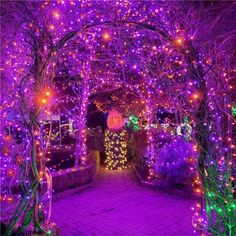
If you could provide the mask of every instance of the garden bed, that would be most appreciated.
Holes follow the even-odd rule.
[[[93,181],[99,167],[100,155],[99,151],[93,151],[88,154],[88,165],[86,166],[81,166],[77,168],[74,167],[67,169],[55,172],[52,173],[52,181],[53,195],[53,199],[56,199],[72,193],[82,189],[85,188],[92,186]]]
[[[92,182],[93,182],[94,176],[93,165],[88,166],[76,168],[72,168],[52,173],[53,193],[53,199],[56,199],[72,193],[83,188],[91,186]]]
[[[142,185],[149,187],[152,187],[153,189],[157,189],[163,192],[164,192],[177,195],[177,196],[186,197],[186,196],[189,198],[197,199],[201,196],[197,193],[193,192],[193,188],[190,183],[182,186],[170,186],[165,180],[159,179],[154,178],[153,180],[149,181],[147,179],[144,175],[139,169],[134,166],[134,170],[135,174]]]

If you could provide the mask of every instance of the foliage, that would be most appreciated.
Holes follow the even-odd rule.
[[[193,149],[193,144],[185,141],[182,137],[180,137],[173,140],[168,145],[168,143],[161,148],[156,158],[156,163],[154,169],[157,175],[158,175],[169,183],[172,184],[183,184],[187,182],[191,184],[191,175],[193,178],[193,173],[191,169],[194,167],[194,162],[196,165],[196,154]]]

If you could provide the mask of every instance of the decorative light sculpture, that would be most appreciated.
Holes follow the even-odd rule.
[[[106,130],[105,133],[105,148],[106,156],[107,158],[105,162],[107,166],[108,169],[113,170],[118,169],[118,170],[127,168],[126,167],[127,157],[126,158],[127,150],[126,135],[126,131],[124,130],[120,131],[116,131]]]
[[[122,116],[118,111],[114,110],[113,110],[109,112],[107,120],[107,125],[109,129],[114,130],[120,130],[123,126],[123,120]]]
[[[138,121],[138,117],[133,115],[129,116],[127,124],[127,127],[133,127],[131,128],[135,131],[138,131],[139,129]]]

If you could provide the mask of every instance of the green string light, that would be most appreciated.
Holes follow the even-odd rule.
[[[231,110],[232,108],[232,115],[235,116],[236,116],[236,106],[232,106]]]
[[[138,131],[139,130],[138,121],[138,117],[133,115],[132,115],[128,117],[130,118],[129,119],[127,123],[127,127],[132,127],[134,131]]]
[[[189,121],[188,122],[188,117],[186,115],[183,119],[183,120],[186,125]]]

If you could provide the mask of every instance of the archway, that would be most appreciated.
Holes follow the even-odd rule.
[[[90,35],[90,30],[98,29],[100,31],[104,31],[101,38],[97,40],[108,42],[111,40],[111,37],[107,31],[106,27],[113,27],[109,29],[111,32],[117,28],[122,27],[130,28],[136,32],[136,29],[145,31],[149,31],[154,34],[149,37],[157,36],[161,41],[157,43],[161,45],[166,43],[164,42],[172,42],[172,47],[176,50],[180,50],[176,52],[183,60],[186,55],[180,49],[182,46],[182,39],[173,39],[168,33],[154,27],[150,27],[146,25],[134,22],[128,22],[118,21],[114,26],[113,22],[108,21],[102,23],[94,24],[87,26],[79,32],[72,32],[68,34],[65,38],[65,46],[60,48],[61,52],[58,54],[63,54],[63,51],[72,50],[70,49],[77,51],[76,48],[81,46],[73,42],[80,40],[84,40],[85,36]],[[144,65],[142,69],[142,74],[144,78],[144,83],[141,93],[139,90],[139,94],[142,93],[142,97],[145,97],[145,101],[147,109],[147,113],[148,123],[151,124],[153,115],[153,98],[151,98],[153,94],[156,90],[153,84],[157,79],[152,77],[154,77],[153,71],[147,73],[147,69]],[[96,86],[96,81],[95,84],[89,84],[91,81],[89,77],[89,72],[90,74],[92,65],[101,59],[93,59],[95,51],[91,51],[91,47],[87,46],[89,57],[88,62],[84,57],[81,66],[80,64],[83,75],[83,80],[82,84],[83,88],[81,96],[83,100],[82,104],[83,104],[82,108],[85,109],[89,95],[91,87],[92,86]],[[77,163],[79,158],[83,159],[82,163],[85,164],[85,158],[86,148],[84,144],[84,135],[81,133],[78,137],[78,143],[76,152],[78,156],[76,162]],[[148,129],[149,157],[150,155],[149,163],[149,167],[152,168],[155,154],[151,148],[153,140],[152,134]],[[84,109],[79,116],[80,124],[78,124],[79,130],[84,133],[84,126],[86,113]],[[108,83],[110,78],[112,83],[116,82],[110,74],[107,79],[99,81],[99,78],[97,83]],[[106,65],[110,66],[118,63],[119,64],[123,65],[123,60],[118,59],[112,60],[111,65],[107,64]],[[137,90],[138,85],[130,85],[125,81],[126,86],[133,87]],[[89,41],[90,44],[96,44],[96,39],[92,38],[92,41]],[[152,47],[154,55],[157,49],[157,45]],[[162,82],[165,86],[167,80],[161,77]],[[189,50],[194,50],[190,44],[187,46]],[[122,74],[121,78],[125,80],[124,72],[122,69]],[[138,66],[134,64],[132,69],[136,70]],[[161,86],[159,86],[160,92],[163,96],[163,92]],[[85,45],[89,42],[85,42],[81,45],[86,48]],[[172,93],[172,97],[176,103],[176,99]],[[180,60],[180,69],[183,62]],[[201,67],[197,68],[201,71],[202,69]],[[201,80],[201,79],[197,74],[197,78]],[[193,69],[190,65],[189,70]],[[178,101],[179,106],[182,103]],[[152,171],[150,169],[150,174],[152,175]],[[174,84],[170,83],[170,87]],[[163,53],[166,54],[165,50]],[[195,73],[199,73],[195,71]]]
[[[101,128],[102,135],[98,132],[99,143],[103,143],[100,146],[100,152],[102,160],[103,166],[107,161],[107,157],[110,152],[106,149],[105,153],[105,145],[108,149],[108,144],[112,140],[108,140],[108,136],[113,136],[113,134],[119,137],[119,132],[123,131],[124,134],[125,150],[124,158],[126,159],[125,163],[126,165],[131,162],[131,161],[134,156],[131,152],[132,148],[134,144],[134,140],[130,142],[129,139],[134,136],[136,132],[142,129],[142,123],[147,120],[146,113],[146,107],[145,100],[141,94],[136,92],[133,87],[123,82],[118,81],[118,82],[109,83],[105,83],[98,85],[91,89],[90,98],[89,98],[91,110],[88,114],[87,123],[91,125],[88,126],[94,128],[94,132],[91,131],[96,138],[95,131],[97,126],[101,126],[102,122],[102,130]],[[116,115],[120,116],[120,123],[113,128],[109,126],[113,124],[110,122],[108,126],[108,119],[112,119],[108,118],[112,115],[112,111],[114,114],[114,119],[116,119]],[[136,121],[136,127],[133,127],[133,124],[131,120],[132,117],[135,117]],[[88,143],[93,142],[93,138],[89,140]],[[117,142],[114,140],[115,144]],[[145,140],[142,141],[145,143]],[[98,120],[101,122],[100,124]]]

